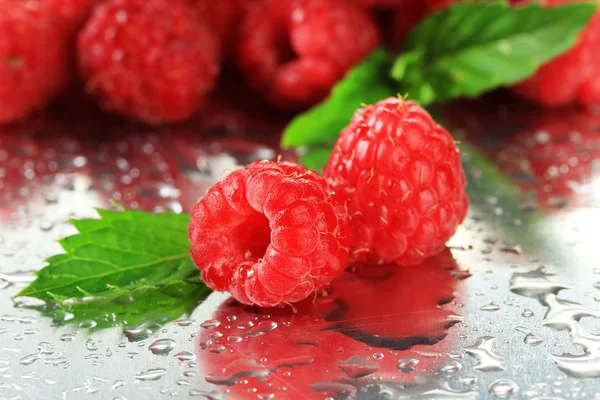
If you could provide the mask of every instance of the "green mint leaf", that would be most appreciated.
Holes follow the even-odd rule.
[[[282,146],[285,148],[318,144],[327,144],[335,141],[340,131],[347,125],[354,113],[355,109],[365,103],[369,104],[390,96],[396,95],[395,84],[389,78],[389,70],[391,66],[391,56],[385,51],[380,49],[375,51],[362,62],[349,71],[345,77],[334,86],[329,97],[321,103],[305,112],[298,115],[287,125],[282,137]]]
[[[189,215],[169,213],[159,214],[152,214],[139,211],[118,211],[98,210],[101,219],[87,219],[71,221],[80,233],[64,238],[59,241],[66,253],[53,256],[46,260],[48,264],[36,273],[38,278],[16,296],[35,297],[48,302],[63,302],[67,299],[80,299],[86,297],[98,297],[113,296],[116,291],[134,290],[142,285],[159,286],[179,282],[199,275],[189,256],[189,245],[187,234]]]
[[[74,300],[69,300],[59,303],[51,303],[44,305],[27,307],[41,312],[45,316],[52,319],[54,326],[75,325],[93,330],[104,329],[116,326],[123,326],[130,340],[135,341],[144,339],[151,333],[159,328],[165,323],[190,314],[196,306],[210,294],[210,290],[198,280],[196,282],[180,280],[163,286],[140,285],[130,290],[125,290],[118,288],[106,293],[101,297],[96,297]]]
[[[596,10],[596,3],[573,3],[547,8],[535,3],[518,7],[511,7],[504,2],[479,2],[475,3],[458,3],[441,12],[431,14],[410,35],[407,41],[404,54],[398,58],[392,69],[392,77],[401,83],[402,91],[408,93],[410,98],[427,105],[436,100],[445,100],[465,96],[475,96],[494,88],[515,83],[529,77],[544,63],[563,53],[575,44],[578,36]]]

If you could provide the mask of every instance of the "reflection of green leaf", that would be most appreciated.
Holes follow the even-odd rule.
[[[356,66],[339,82],[333,88],[329,97],[324,101],[305,112],[296,116],[285,129],[282,139],[282,146],[286,148],[290,147],[329,143],[335,140],[340,132],[349,122],[355,110],[363,103],[370,104],[387,97],[396,95],[395,87],[389,76],[389,69],[391,65],[391,56],[383,50],[376,50],[361,63]]]
[[[94,297],[113,296],[116,291],[135,290],[141,285],[159,286],[183,280],[198,273],[189,256],[189,243],[187,237],[188,215],[168,213],[160,214],[152,214],[139,211],[129,211],[123,212],[103,210],[98,210],[101,219],[88,219],[71,221],[80,233],[59,240],[66,253],[53,256],[47,260],[48,265],[36,273],[37,279],[17,295],[35,297],[45,301],[59,301],[94,296]]]
[[[424,104],[464,96],[476,96],[488,90],[517,82],[530,76],[539,66],[569,49],[576,41],[579,33],[586,25],[596,8],[595,3],[574,3],[545,8],[536,2],[522,7],[511,7],[505,2],[457,3],[442,12],[432,13],[408,37],[404,54],[396,61],[391,75],[401,83],[401,87],[411,98]]]

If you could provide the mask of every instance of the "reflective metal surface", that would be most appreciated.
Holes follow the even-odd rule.
[[[30,309],[35,299],[11,299],[49,255],[60,250],[55,240],[73,232],[66,219],[94,216],[93,206],[108,206],[112,198],[130,208],[187,212],[201,194],[227,171],[258,158],[277,158],[276,137],[246,137],[243,126],[259,131],[265,126],[231,111],[213,114],[214,127],[225,125],[242,131],[224,136],[199,134],[198,128],[180,127],[158,132],[85,114],[41,116],[38,120],[0,129],[0,399],[112,399],[209,398],[278,399],[347,398],[370,399],[420,398],[437,399],[513,398],[518,399],[600,398],[600,264],[596,255],[600,244],[600,113],[569,110],[541,112],[496,95],[481,101],[456,103],[441,114],[461,139],[472,205],[468,218],[443,253],[416,267],[403,268],[356,266],[337,279],[329,290],[291,309],[261,310],[243,306],[216,292],[190,314],[151,332],[146,325],[93,330],[103,318],[83,320],[71,317],[55,322]],[[146,322],[157,323],[158,304]]]

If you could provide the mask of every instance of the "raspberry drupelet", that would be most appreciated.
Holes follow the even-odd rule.
[[[452,137],[446,129],[434,121],[430,115],[418,104],[398,98],[389,98],[358,110],[348,126],[342,131],[324,171],[326,177],[339,195],[346,198],[350,225],[350,248],[351,260],[373,263],[395,262],[400,265],[416,264],[444,249],[445,243],[454,233],[465,217],[468,206],[468,199],[465,191],[466,181],[459,154]]]
[[[306,298],[312,293],[325,287],[346,268],[348,254],[347,213],[323,177],[297,164],[285,162],[259,161],[239,170],[232,172],[223,180],[212,187],[193,209],[189,232],[192,259],[202,273],[202,279],[213,290],[228,291],[241,303],[269,307],[297,302]]]

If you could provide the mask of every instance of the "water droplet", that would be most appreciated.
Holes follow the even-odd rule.
[[[484,311],[488,311],[493,312],[500,310],[501,308],[499,305],[494,302],[492,302],[488,304],[480,307],[480,310]]]
[[[54,222],[46,220],[42,220],[44,221],[40,221],[39,224],[40,230],[45,231],[49,231],[53,229],[55,225]]]
[[[225,346],[217,344],[213,344],[209,346],[208,345],[207,350],[212,353],[219,354],[223,352],[226,348]]]
[[[415,358],[406,357],[399,360],[397,367],[398,370],[404,373],[410,373],[414,371],[419,362],[419,360]]]
[[[143,372],[142,372],[135,376],[135,378],[141,381],[155,381],[159,379],[168,372],[167,371],[167,370],[163,368],[153,368]]]
[[[458,280],[463,280],[468,278],[472,275],[469,270],[452,270],[450,273],[452,277]]]
[[[222,398],[221,394],[219,392],[213,391],[209,392],[195,389],[191,389],[187,394],[191,397],[202,397],[208,400],[221,400]]]
[[[111,388],[114,389],[116,389],[125,385],[126,382],[122,380],[117,380],[112,384]]]
[[[392,397],[395,399],[429,399],[452,400],[463,399],[474,400],[478,398],[478,393],[471,391],[462,391],[451,388],[447,382],[439,377],[422,374],[415,375],[415,383],[401,390]]]
[[[169,339],[159,339],[151,344],[148,348],[152,353],[156,355],[167,356],[174,348],[176,344],[175,340]]]
[[[464,377],[459,377],[459,382],[466,385],[474,385],[478,380],[476,376],[462,376]]]
[[[521,314],[522,317],[527,318],[533,317],[535,315],[533,310],[529,309],[524,309],[522,313]]]
[[[569,289],[571,286],[560,284],[549,279],[553,274],[547,273],[541,268],[535,270],[523,273],[516,273],[511,277],[510,284],[510,290],[513,292],[523,296],[535,298],[544,303],[544,298],[550,294],[555,294],[564,289]]]
[[[98,342],[97,342],[91,338],[88,338],[86,341],[86,346],[87,350],[92,351],[96,351],[100,348],[98,346]]]
[[[439,371],[443,373],[449,374],[453,374],[457,372],[462,368],[461,364],[454,360],[447,363],[441,367]]]
[[[489,392],[497,398],[506,398],[510,396],[518,391],[518,386],[512,381],[505,379],[500,379],[491,383],[489,387]]]
[[[504,357],[497,352],[496,347],[496,338],[488,336],[484,336],[479,338],[478,338],[475,344],[464,349],[465,352],[475,358],[476,364],[474,368],[485,372],[494,371],[500,371],[504,370]]]
[[[181,362],[192,361],[196,359],[196,356],[193,354],[189,352],[185,351],[181,351],[174,356],[175,357]]]
[[[502,251],[520,255],[521,254],[523,253],[522,247],[519,245],[505,245],[499,249]]]
[[[380,366],[377,362],[371,361],[361,356],[353,356],[342,362],[338,366],[348,377],[353,378],[358,378],[366,376],[378,371]]]
[[[149,329],[148,325],[145,321],[144,323],[129,327],[123,331],[130,342],[135,342],[147,339],[152,333],[152,329]]]
[[[20,364],[25,365],[30,365],[37,361],[38,360],[42,359],[41,355],[38,353],[32,353],[34,354],[30,354],[22,358],[21,359],[19,362]]]
[[[213,329],[219,326],[221,323],[220,321],[213,319],[209,319],[211,320],[204,321],[204,322],[200,324],[200,328],[201,327],[205,329]]]
[[[97,322],[93,320],[83,320],[79,325],[80,328],[89,329],[93,328],[97,326]]]
[[[242,341],[244,339],[240,336],[234,335],[230,335],[232,336],[228,336],[227,339],[228,341],[234,343],[238,343]]]
[[[292,368],[296,366],[306,365],[310,364],[314,361],[313,357],[306,355],[296,357],[277,360],[268,365],[259,364],[255,360],[248,358],[243,358],[233,361],[232,364],[225,366],[222,370],[227,372],[221,373],[207,374],[204,379],[210,383],[220,385],[232,385],[236,383],[239,378],[248,377],[256,377],[260,379],[265,377],[269,374],[277,371],[283,366]]]
[[[180,326],[188,326],[194,323],[195,321],[191,319],[183,319],[181,320],[174,321]]]
[[[270,331],[275,329],[278,325],[276,322],[272,321],[261,321],[255,326],[250,329],[249,330],[246,334],[247,337],[251,337],[263,335]]]
[[[377,360],[380,360],[384,358],[384,354],[380,352],[378,352],[373,354],[373,358]]]
[[[539,337],[530,332],[531,333],[527,333],[524,339],[524,343],[528,344],[529,345],[536,346],[543,342],[543,340]]]

